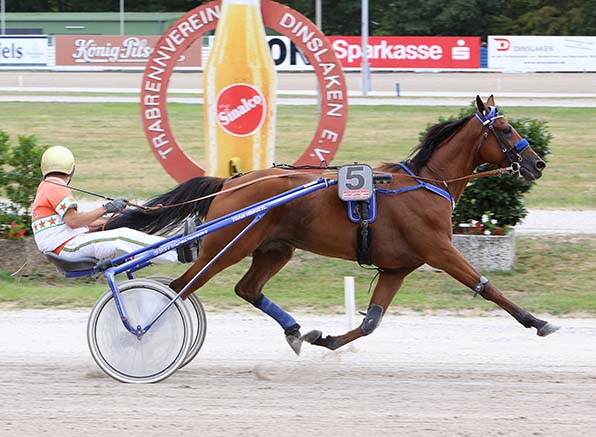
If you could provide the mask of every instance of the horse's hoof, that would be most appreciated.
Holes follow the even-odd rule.
[[[303,341],[301,337],[293,335],[286,335],[286,340],[294,352],[298,355],[300,354]]]
[[[538,336],[545,337],[555,332],[560,329],[560,327],[553,324],[547,322],[546,324],[539,329],[538,328],[537,334]]]
[[[318,330],[312,330],[301,337],[301,340],[305,341],[311,344],[315,343],[318,340],[322,337],[322,332]]]

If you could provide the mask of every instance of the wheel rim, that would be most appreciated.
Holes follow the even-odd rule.
[[[193,340],[189,351],[184,361],[180,367],[182,368],[191,362],[199,352],[204,342],[206,336],[207,322],[206,314],[202,305],[199,299],[194,293],[188,296],[185,302],[188,308],[192,325],[194,329]]]
[[[191,343],[193,329],[187,309],[183,303],[178,301],[167,310],[155,323],[148,332],[139,338],[129,332],[123,325],[112,295],[109,291],[95,306],[89,321],[88,335],[91,352],[98,365],[109,375],[123,382],[156,382],[170,376],[182,363],[188,354]],[[133,280],[122,284],[120,288],[123,303],[131,326],[145,325],[170,302],[174,295],[167,287],[147,281]]]

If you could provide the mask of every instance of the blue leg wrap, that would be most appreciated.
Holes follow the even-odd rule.
[[[267,298],[266,296],[262,295],[262,300],[255,302],[255,306],[278,322],[281,326],[286,332],[292,331],[299,328],[299,326],[295,319],[289,314],[275,303]]]

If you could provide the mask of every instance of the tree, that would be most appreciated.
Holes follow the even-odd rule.
[[[369,2],[370,35],[425,36],[445,35],[479,36],[486,39],[487,35],[509,34],[528,35],[596,35],[596,0],[493,0],[489,2],[484,0],[454,0],[449,2],[438,0],[387,0]],[[21,0],[7,2],[7,12],[114,12],[119,10],[120,0],[107,0],[100,2],[93,0]],[[361,0],[321,0],[323,7],[323,31],[329,35],[360,35]],[[127,12],[186,12],[209,0],[126,0],[125,7]],[[315,0],[276,0],[291,7],[315,22]]]

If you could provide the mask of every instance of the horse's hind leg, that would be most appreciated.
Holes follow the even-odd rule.
[[[250,268],[235,287],[236,294],[255,306],[278,322],[283,329],[287,340],[295,353],[299,354],[302,341],[300,338],[300,326],[292,316],[264,295],[262,294],[262,290],[265,284],[286,265],[293,255],[295,249],[291,246],[285,243],[276,242],[261,247],[254,251]]]
[[[397,271],[385,272],[380,273],[379,279],[375,288],[365,317],[360,326],[340,336],[329,336],[323,337],[321,331],[312,331],[306,334],[302,338],[307,342],[333,350],[345,345],[363,336],[369,335],[377,328],[381,321],[383,316],[403,282],[404,279],[413,269],[408,268]]]
[[[470,288],[485,299],[493,302],[502,308],[511,315],[521,324],[527,328],[535,327],[537,331],[537,335],[542,336],[546,336],[558,330],[557,326],[537,318],[505,297],[497,288],[476,270],[454,246],[450,243],[444,250],[435,250],[435,259],[426,260],[429,264],[436,268],[442,269],[455,279]]]

